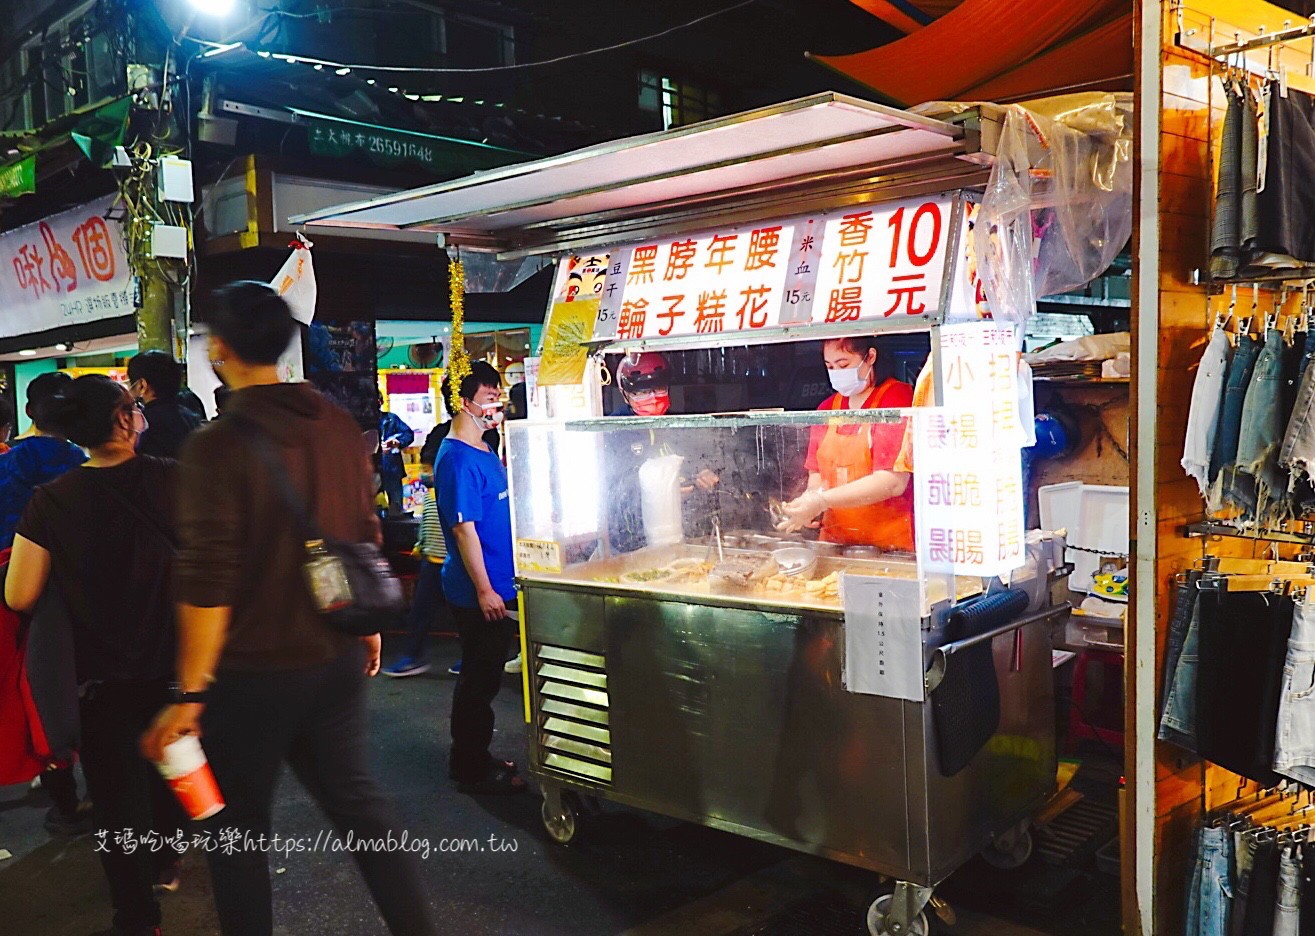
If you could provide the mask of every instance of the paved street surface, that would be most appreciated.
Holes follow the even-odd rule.
[[[863,933],[863,909],[879,888],[874,876],[732,835],[612,807],[590,824],[578,844],[566,849],[549,843],[541,826],[538,797],[474,798],[458,794],[446,779],[447,721],[453,679],[444,672],[457,653],[455,643],[439,642],[434,670],[424,677],[374,680],[371,699],[374,772],[395,800],[409,835],[430,840],[431,854],[422,864],[436,915],[448,932],[464,934],[570,934],[574,936],[802,936]],[[91,838],[53,841],[40,826],[48,804],[41,793],[0,787],[0,847],[13,855],[0,861],[0,932],[10,936],[85,936],[109,925],[108,897]],[[369,936],[386,933],[348,855],[337,853],[272,855],[277,933],[289,936]],[[946,884],[959,918],[953,936],[1101,936],[1118,932],[1117,885],[1112,878],[1086,874],[1052,906],[1029,906],[974,887],[971,871]],[[204,860],[194,852],[185,859],[182,890],[165,898],[165,936],[207,936],[217,932]],[[274,812],[274,831],[312,841],[329,827],[299,783],[285,773]],[[519,678],[509,676],[499,700],[496,753],[527,763]],[[438,854],[439,839],[476,839],[480,852]]]

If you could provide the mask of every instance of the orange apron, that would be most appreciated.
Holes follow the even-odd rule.
[[[848,545],[871,545],[893,550],[912,551],[914,547],[912,484],[901,496],[877,503],[858,507],[828,509],[823,515],[820,537],[824,541]],[[817,461],[824,489],[831,489],[873,474],[872,443],[872,424],[863,424],[855,434],[841,434],[837,425],[830,425],[817,451]],[[869,408],[879,408],[894,381],[888,381],[874,391],[877,395]],[[845,398],[836,393],[824,408],[834,410],[847,408]]]

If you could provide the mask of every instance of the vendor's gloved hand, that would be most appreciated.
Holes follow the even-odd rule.
[[[777,526],[777,531],[794,533],[809,527],[817,527],[816,518],[826,510],[828,505],[822,492],[816,489],[806,491],[801,496],[781,507],[784,518]]]

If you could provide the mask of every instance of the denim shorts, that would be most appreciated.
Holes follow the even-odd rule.
[[[1215,481],[1225,467],[1235,464],[1240,436],[1243,407],[1255,364],[1260,352],[1260,345],[1249,334],[1240,337],[1229,363],[1224,385],[1223,396],[1210,464],[1210,480]],[[1300,400],[1296,406],[1300,411]]]
[[[1225,467],[1223,501],[1240,509],[1247,518],[1257,520],[1265,527],[1275,525],[1284,518],[1281,506],[1287,489],[1277,466],[1285,427],[1282,421],[1282,377],[1284,346],[1282,334],[1276,329],[1270,329],[1254,365],[1241,412],[1237,450],[1231,476]]]
[[[1315,604],[1309,605],[1304,601],[1297,604],[1285,662],[1276,738],[1275,772],[1307,785],[1315,785]]]
[[[1197,752],[1196,717],[1197,678],[1199,666],[1200,613],[1200,589],[1193,582],[1192,589],[1196,596],[1191,602],[1191,610],[1188,624],[1172,675],[1165,674],[1168,685],[1158,736],[1160,740],[1166,741],[1193,752]]]

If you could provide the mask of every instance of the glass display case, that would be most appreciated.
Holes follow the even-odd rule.
[[[508,455],[518,576],[523,580],[580,586],[607,592],[643,593],[686,601],[842,613],[844,576],[857,575],[920,581],[925,610],[954,591],[957,599],[981,592],[983,580],[919,560],[914,505],[917,488],[910,473],[923,444],[914,428],[934,410],[867,410],[831,412],[776,412],[696,416],[624,417],[555,422],[518,422],[508,425]],[[870,523],[862,509],[826,510],[812,518],[800,498],[809,488],[827,487],[818,470],[819,451],[834,437],[849,438],[848,451],[872,451],[871,461],[851,467],[852,481],[877,471],[887,473],[897,495],[886,502],[885,521]]]

